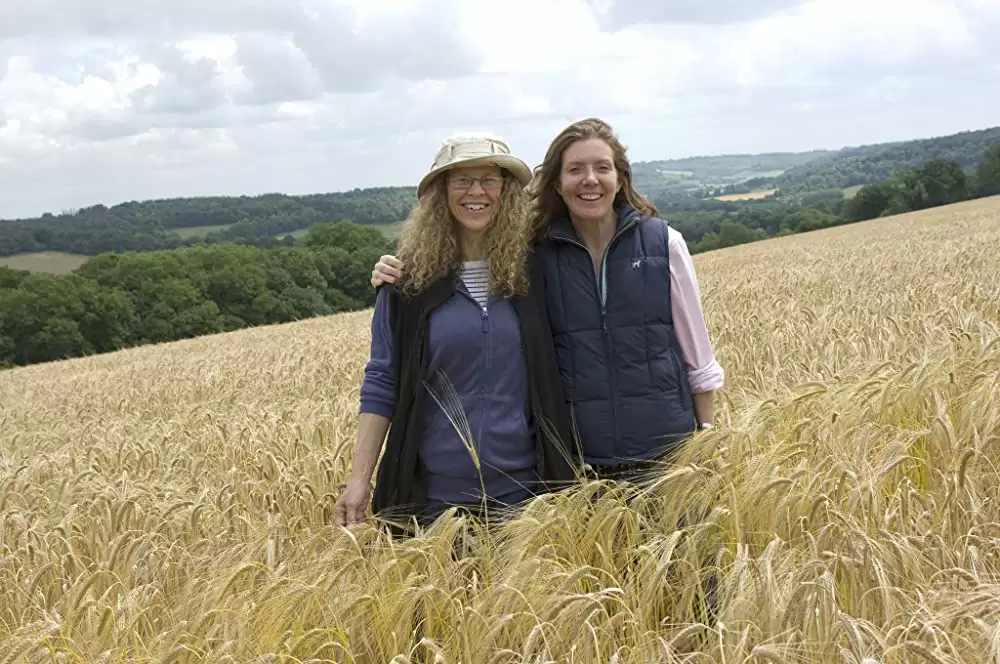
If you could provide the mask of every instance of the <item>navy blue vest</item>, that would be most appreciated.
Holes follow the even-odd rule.
[[[673,325],[666,221],[641,215],[627,204],[619,205],[618,226],[597,273],[589,253],[567,218],[556,220],[536,249],[544,270],[547,307],[565,395],[586,462],[595,465],[614,465],[649,459],[664,454],[694,432],[696,423],[691,389]]]

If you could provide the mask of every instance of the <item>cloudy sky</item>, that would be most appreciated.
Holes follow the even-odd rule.
[[[502,134],[531,165],[539,161],[549,140],[569,121],[596,114],[614,123],[635,161],[729,152],[825,148],[943,134],[1000,124],[1000,0],[384,0],[0,0],[0,217],[29,216],[93,204],[184,195],[302,193],[417,182],[443,137],[453,131],[485,129]]]

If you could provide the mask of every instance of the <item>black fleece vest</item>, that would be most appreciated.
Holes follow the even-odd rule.
[[[372,508],[376,516],[394,524],[394,532],[401,533],[400,525],[421,514],[427,502],[418,455],[420,444],[422,415],[426,402],[426,391],[421,384],[425,376],[428,338],[428,323],[431,312],[454,293],[456,281],[453,276],[441,280],[419,294],[407,296],[393,288],[390,298],[390,313],[393,337],[397,404],[388,435],[385,450],[378,466]],[[518,317],[530,388],[531,417],[536,431],[537,468],[542,484],[539,490],[557,490],[575,479],[579,458],[559,377],[559,371],[545,307],[544,280],[538,260],[533,255],[529,261],[530,288],[526,295],[512,301]]]

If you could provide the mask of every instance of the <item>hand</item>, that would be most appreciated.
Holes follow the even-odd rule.
[[[345,491],[335,503],[335,523],[339,526],[350,526],[365,523],[367,519],[366,512],[370,497],[370,483],[351,480],[347,485]]]
[[[375,266],[372,272],[371,283],[374,288],[377,288],[384,283],[393,284],[402,274],[403,263],[394,256],[390,255],[383,255]]]

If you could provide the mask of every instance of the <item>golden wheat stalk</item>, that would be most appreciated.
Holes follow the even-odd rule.
[[[1000,250],[1000,199],[989,199],[696,255],[706,314],[728,384],[718,396],[717,429],[694,437],[652,481],[634,488],[591,482],[534,500],[490,531],[448,516],[412,539],[394,541],[376,528],[347,531],[332,526],[332,506],[350,472],[359,390],[369,346],[370,312],[359,312],[0,372],[0,662],[202,663],[227,662],[739,663],[766,662],[881,664],[914,661],[954,664],[1000,660],[1000,463]],[[445,384],[429,402],[449,416],[477,467],[476,448],[453,387]]]

